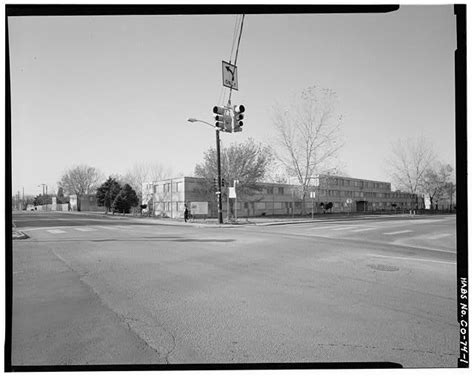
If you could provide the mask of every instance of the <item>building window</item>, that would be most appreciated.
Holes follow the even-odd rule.
[[[278,187],[278,194],[283,195],[284,193],[284,188],[282,187]]]
[[[273,187],[267,187],[267,194],[273,194]]]

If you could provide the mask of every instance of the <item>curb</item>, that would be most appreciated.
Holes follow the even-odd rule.
[[[21,231],[13,230],[12,233],[12,240],[18,240],[25,239],[29,238],[29,236]]]

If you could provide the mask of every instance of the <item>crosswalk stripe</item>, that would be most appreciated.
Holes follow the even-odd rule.
[[[66,233],[65,231],[57,229],[50,229],[52,230],[47,230],[47,232],[54,234]]]
[[[88,228],[85,227],[81,228],[74,228],[75,230],[83,232],[97,231],[97,229],[92,228]]]
[[[394,235],[398,234],[411,233],[414,231],[412,230],[401,230],[403,231],[399,231],[384,233],[386,235]]]
[[[361,228],[363,229],[359,229],[351,230],[351,232],[362,232],[367,231],[374,230],[374,228]]]
[[[436,240],[442,238],[449,237],[447,236],[452,236],[452,234],[436,234],[438,235],[429,236],[425,238],[431,240]]]
[[[116,227],[108,226],[95,226],[102,229],[111,230],[113,230],[118,229]]]
[[[329,229],[334,228],[334,225],[330,225],[332,226],[323,226],[319,227],[317,226],[312,228],[312,230],[325,230]]]
[[[342,227],[330,229],[331,230],[335,231],[346,230],[356,228],[356,226],[345,226],[347,227]]]

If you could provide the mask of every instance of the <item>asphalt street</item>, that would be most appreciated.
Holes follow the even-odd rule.
[[[455,216],[379,217],[289,224],[221,226],[99,216],[27,213],[12,216],[16,226],[30,238],[13,241],[13,365],[244,363],[285,362],[395,362],[407,367],[456,367],[459,353],[456,301],[456,275]]]

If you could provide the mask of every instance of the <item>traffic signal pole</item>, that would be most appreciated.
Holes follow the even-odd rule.
[[[217,190],[218,210],[218,220],[219,224],[223,224],[222,202],[222,196],[221,189],[222,191],[221,180],[221,173],[220,152],[220,139],[219,134],[220,130],[216,128],[216,140],[217,162],[217,172],[218,176],[217,178],[218,182],[217,186],[218,192]]]

